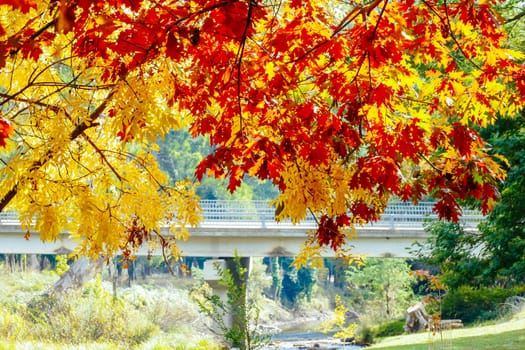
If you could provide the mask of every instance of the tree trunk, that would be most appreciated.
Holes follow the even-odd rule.
[[[28,261],[27,266],[29,270],[34,271],[38,270],[40,266],[40,263],[38,259],[37,255],[33,254],[29,254],[31,255],[28,255]]]
[[[390,300],[391,300],[390,293],[390,283],[388,282],[385,289],[385,293],[386,311],[387,319],[389,320],[391,319]]]
[[[407,309],[407,317],[406,321],[405,330],[411,333],[420,331],[426,329],[428,326],[431,318],[426,312],[423,304],[420,302]]]
[[[231,305],[233,308],[231,316],[232,316],[232,329],[238,329],[242,337],[232,344],[232,348],[238,348],[242,350],[249,348],[250,341],[248,337],[250,336],[247,322],[248,322],[246,311],[247,311],[246,302],[246,292],[251,262],[251,258],[247,257],[241,257],[238,266],[234,258],[226,258],[226,267],[231,273],[236,286],[241,289],[241,298],[237,300],[232,300],[233,304]],[[246,273],[242,274],[240,273],[240,269],[246,269]]]
[[[98,271],[102,268],[104,260],[103,258],[99,258],[96,262],[94,262],[85,257],[82,257],[77,260],[75,260],[69,268],[54,285],[51,291],[54,293],[61,293],[69,289],[73,288],[77,288],[81,287],[85,283],[94,277]]]

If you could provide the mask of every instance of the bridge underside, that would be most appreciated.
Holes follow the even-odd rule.
[[[306,238],[307,229],[290,225],[285,226],[274,227],[270,230],[257,227],[230,227],[204,226],[194,230],[190,230],[191,235],[188,241],[180,241],[179,246],[185,256],[208,257],[229,257],[234,256],[236,252],[241,256],[296,256]],[[416,241],[423,241],[429,234],[418,228],[396,228],[395,230],[386,228],[367,228],[358,231],[357,237],[348,243],[352,253],[375,257],[391,256],[396,257],[410,257],[409,248]],[[33,231],[29,240],[24,239],[24,233],[4,226],[0,228],[1,241],[0,254],[63,254],[74,249],[75,243],[70,240],[67,235],[63,235],[61,239],[54,242],[41,242],[39,234]],[[333,251],[328,249],[322,253],[326,257],[333,256]],[[139,250],[138,255],[148,255],[147,249]],[[155,251],[152,255],[160,255],[161,251]]]

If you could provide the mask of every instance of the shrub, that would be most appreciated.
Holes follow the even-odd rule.
[[[525,286],[522,286],[508,289],[497,287],[490,288],[486,287],[475,288],[468,286],[462,286],[456,289],[451,290],[446,294],[442,300],[442,317],[445,319],[460,319],[466,324],[480,321],[484,321],[496,318],[499,316],[498,312],[499,306],[505,302],[507,298],[525,293]]]
[[[375,342],[374,335],[372,330],[369,326],[365,325],[362,324],[358,329],[356,333],[355,342],[357,344],[365,345],[369,345]]]
[[[197,305],[191,301],[186,291],[173,288],[169,290],[165,288],[156,288],[152,291],[139,286],[134,286],[124,292],[121,297],[125,303],[134,308],[164,332],[171,332],[182,326],[190,323],[199,317],[199,311]]]
[[[0,337],[7,339],[17,339],[26,327],[25,320],[17,313],[7,308],[3,307],[3,309],[0,315]]]
[[[32,300],[27,306],[26,319],[33,324],[33,338],[52,342],[77,344],[87,342],[98,342],[128,345],[135,345],[143,342],[150,338],[158,328],[145,318],[135,309],[126,304],[123,300],[114,299],[110,292],[106,291],[103,287],[100,279],[96,279],[93,283],[89,283],[84,290],[72,291],[64,295],[57,296],[53,294],[43,295]]]
[[[382,337],[386,337],[400,335],[405,333],[404,327],[405,325],[405,320],[392,320],[378,325],[372,328],[372,333],[374,338]]]
[[[321,326],[323,332],[326,332],[334,330],[337,332],[333,336],[341,339],[347,339],[354,338],[356,333],[357,325],[356,323],[351,323],[347,322],[346,314],[350,311],[344,303],[339,295],[336,295],[335,300],[336,306],[334,311],[335,315],[335,318],[322,323]]]
[[[0,349],[4,348],[4,344],[13,344],[6,348],[12,349],[23,348],[53,349],[86,346],[90,349],[125,349],[138,348],[142,349],[219,350],[217,339],[200,331],[206,328],[200,320],[198,306],[192,302],[187,290],[179,289],[181,282],[177,280],[167,288],[133,286],[119,291],[119,296],[115,297],[111,291],[110,283],[103,283],[100,276],[80,289],[59,294],[46,293],[57,279],[57,274],[17,273],[0,275],[3,291],[0,295]],[[163,277],[162,284],[170,280]]]

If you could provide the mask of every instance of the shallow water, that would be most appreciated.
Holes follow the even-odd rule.
[[[299,332],[286,332],[281,334],[277,334],[272,336],[272,340],[277,341],[299,341],[316,340],[320,340],[333,339],[322,332],[314,331],[301,331]]]
[[[291,332],[273,335],[271,339],[274,345],[263,349],[268,350],[272,349],[287,350],[296,350],[308,348],[313,348],[315,343],[319,343],[321,349],[340,350],[356,350],[364,348],[362,346],[353,345],[337,344],[339,341],[323,333],[316,331],[304,331],[300,332]],[[298,347],[300,343],[301,347]]]

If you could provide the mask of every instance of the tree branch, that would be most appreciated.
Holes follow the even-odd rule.
[[[91,145],[100,156],[102,160],[109,168],[113,173],[121,182],[125,181],[125,180],[117,171],[109,161],[102,151],[98,147],[86,134],[83,134],[84,139]]]
[[[513,17],[505,21],[505,24],[508,24],[519,20],[525,16],[525,10],[524,10]]]
[[[54,149],[50,149],[38,160],[34,161],[32,165],[29,167],[28,174],[12,186],[0,200],[0,213],[8,205],[18,192],[20,181],[29,178],[31,174],[41,168],[51,159],[52,159],[55,151]],[[70,141],[74,140],[80,136],[85,131],[94,125],[95,120],[99,118],[108,103],[116,91],[112,90],[104,100],[83,122],[76,126],[70,134]]]
[[[241,72],[242,60],[244,52],[247,36],[247,34],[251,24],[252,15],[253,11],[253,7],[257,5],[254,0],[249,0],[249,6],[247,15],[246,22],[239,46],[236,59],[237,63],[237,95],[239,111],[240,123],[240,129],[241,137],[244,135],[242,130],[243,128],[243,116],[241,98],[241,77],[242,79]]]

